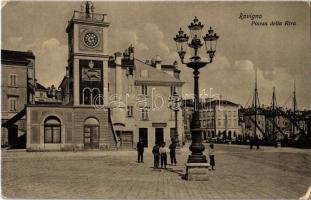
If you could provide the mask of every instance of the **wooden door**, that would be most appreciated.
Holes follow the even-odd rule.
[[[97,126],[85,126],[84,129],[84,147],[87,149],[94,149],[99,148],[99,127]]]

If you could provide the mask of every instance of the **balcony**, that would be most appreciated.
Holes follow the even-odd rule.
[[[90,13],[82,12],[78,11],[74,11],[74,14],[72,18],[73,21],[91,22],[93,23],[106,24],[108,25],[109,23],[107,21],[107,14]]]

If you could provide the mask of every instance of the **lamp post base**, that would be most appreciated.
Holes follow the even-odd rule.
[[[205,155],[189,155],[188,158],[187,163],[207,163],[207,160]]]
[[[186,166],[186,172],[185,176],[186,180],[193,181],[205,181],[209,180],[209,169],[210,165],[207,163],[187,163]]]

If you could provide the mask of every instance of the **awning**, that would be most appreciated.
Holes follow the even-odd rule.
[[[26,115],[26,106],[25,108],[20,111],[20,112],[15,115],[10,119],[3,123],[2,122],[2,127],[3,127],[7,128],[13,125],[24,116]]]

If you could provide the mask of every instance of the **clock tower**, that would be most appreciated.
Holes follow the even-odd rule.
[[[108,94],[107,90],[108,86],[108,58],[109,58],[107,50],[107,36],[109,24],[107,21],[107,15],[95,13],[93,3],[89,1],[81,3],[81,11],[74,11],[73,17],[69,22],[66,31],[68,35],[68,67],[67,76],[69,96],[68,103],[77,106],[84,106],[98,104],[103,104],[103,97]]]

